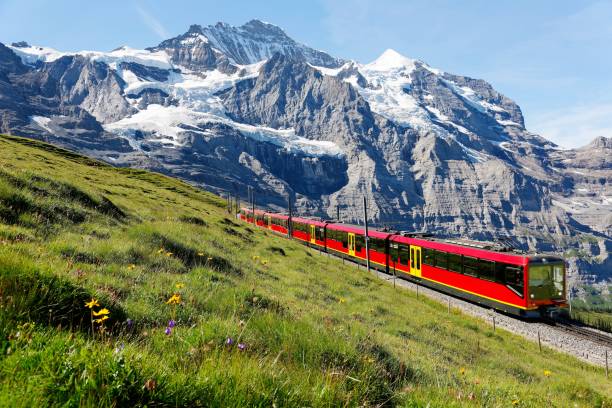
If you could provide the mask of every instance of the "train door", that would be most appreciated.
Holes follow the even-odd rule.
[[[348,252],[350,256],[355,256],[355,234],[353,233],[348,233]]]
[[[421,277],[421,247],[414,246],[410,246],[410,274],[416,277]]]
[[[267,218],[268,223],[267,227],[268,229],[272,229],[272,219],[270,215],[268,215]]]
[[[316,228],[314,225],[310,225],[310,242],[312,243],[316,243],[316,237],[315,232],[316,234]]]

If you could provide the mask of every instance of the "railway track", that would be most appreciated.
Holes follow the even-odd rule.
[[[546,320],[546,324],[555,328],[584,338],[588,340],[612,349],[612,334],[607,334],[586,326],[582,326],[567,320]]]

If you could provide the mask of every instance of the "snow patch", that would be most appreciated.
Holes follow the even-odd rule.
[[[31,116],[30,118],[32,123],[34,123],[46,131],[50,133],[54,133],[53,132],[49,126],[51,119],[47,117],[39,116]]]

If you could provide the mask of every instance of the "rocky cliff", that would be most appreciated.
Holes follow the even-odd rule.
[[[298,213],[333,218],[339,205],[343,221],[359,222],[362,212],[362,196],[366,196],[372,221],[395,228],[488,240],[508,239],[524,250],[565,254],[570,262],[572,280],[607,291],[612,279],[611,241],[612,221],[611,177],[612,138],[600,138],[582,149],[564,150],[526,129],[519,106],[482,80],[447,73],[389,50],[369,65],[344,60],[295,42],[276,26],[254,20],[238,28],[222,23],[206,27],[194,25],[181,35],[143,51],[124,47],[108,52],[64,53],[23,43],[0,45],[0,131],[39,138],[78,150],[117,165],[144,167],[175,175],[212,190],[237,192],[245,198],[247,186],[255,186],[258,203],[282,210],[291,196]]]

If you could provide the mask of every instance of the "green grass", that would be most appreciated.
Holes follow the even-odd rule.
[[[293,242],[238,222],[225,212],[223,200],[176,180],[140,170],[114,168],[36,141],[0,136],[0,406],[358,406],[367,405],[424,406],[612,406],[612,385],[602,370],[546,348],[540,353],[536,345],[453,310],[449,315],[444,305],[392,286],[359,269],[327,257]],[[92,331],[89,311],[83,304],[92,296],[111,311],[106,332]],[[164,302],[177,291],[182,301],[175,309]],[[170,336],[163,333],[172,317],[178,322]],[[244,351],[237,349],[237,342],[247,345]],[[225,345],[230,336],[235,344]]]

